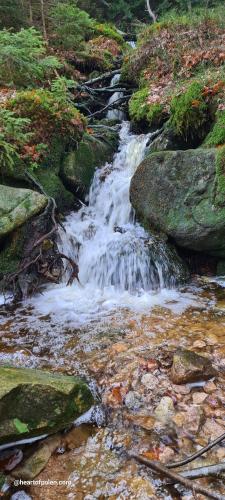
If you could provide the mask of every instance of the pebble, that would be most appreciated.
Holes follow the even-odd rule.
[[[148,389],[154,390],[157,386],[159,382],[158,381],[157,377],[156,377],[150,373],[147,373],[143,375],[141,379],[141,383]]]
[[[209,394],[214,392],[215,390],[216,392],[217,387],[213,381],[208,381],[204,386],[204,391]]]
[[[192,397],[193,403],[194,404],[199,405],[203,403],[208,396],[203,392],[195,392]]]

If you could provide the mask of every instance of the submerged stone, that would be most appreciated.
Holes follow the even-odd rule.
[[[206,380],[211,378],[216,375],[216,370],[214,369],[210,360],[191,351],[187,350],[178,350],[174,355],[173,360],[173,364],[171,370],[171,378],[174,384],[182,384],[189,383]]]
[[[77,377],[54,374],[38,370],[17,368],[2,366],[0,369],[0,378],[1,382],[0,393],[0,444],[17,441],[44,434],[51,434],[59,430],[64,428],[79,416],[90,408],[93,403],[93,398],[90,390],[85,382]]]

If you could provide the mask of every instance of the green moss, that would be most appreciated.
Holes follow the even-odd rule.
[[[15,272],[18,268],[19,263],[22,258],[22,253],[25,235],[25,225],[21,228],[9,235],[7,237],[5,240],[3,240],[0,246],[0,280],[6,274]]]
[[[107,38],[115,40],[115,41],[121,45],[124,44],[124,39],[121,34],[117,31],[116,27],[110,24],[105,23],[103,24],[98,23],[94,23],[94,33],[97,35],[102,35],[106,37]]]
[[[60,211],[67,210],[74,206],[74,198],[73,194],[66,189],[58,175],[57,171],[55,170],[43,168],[39,168],[35,173],[36,178],[38,179],[47,195],[54,198],[56,202],[57,206]]]
[[[179,136],[181,136],[187,140],[197,137],[204,136],[206,125],[209,119],[208,111],[208,107],[203,97],[202,90],[202,84],[194,81],[183,94],[174,97],[171,102],[170,111],[171,115],[170,124],[174,129],[175,133]]]
[[[222,111],[218,111],[218,112],[216,116],[216,121],[213,127],[213,128],[207,136],[204,143],[207,146],[217,146],[224,145],[225,143],[225,112],[224,110]]]
[[[163,106],[159,103],[151,104],[148,103],[147,100],[149,96],[149,88],[145,87],[134,93],[132,97],[129,102],[129,111],[131,118],[135,121],[139,121],[146,120],[150,126],[158,125],[162,123],[165,119],[166,114],[165,114]]]
[[[224,146],[218,150],[216,157],[216,172],[217,186],[216,203],[219,205],[224,205],[225,203],[225,146]]]

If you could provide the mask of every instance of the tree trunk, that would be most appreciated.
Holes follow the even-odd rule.
[[[31,0],[29,0],[29,22],[32,27],[33,24],[33,13]]]
[[[147,9],[149,14],[155,24],[157,18],[156,17],[155,13],[152,10],[150,4],[150,0],[146,0]]]
[[[40,0],[41,8],[41,14],[42,22],[43,34],[46,41],[48,44],[48,38],[47,34],[46,23],[44,9],[44,0]]]

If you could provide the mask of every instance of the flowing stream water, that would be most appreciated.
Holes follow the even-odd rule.
[[[180,269],[179,261],[170,248],[153,235],[149,235],[137,221],[129,199],[130,180],[146,153],[146,149],[151,141],[151,134],[136,136],[130,130],[130,124],[124,121],[121,125],[119,149],[112,162],[96,170],[86,205],[67,216],[59,235],[60,250],[79,264],[79,281],[67,286],[70,269],[66,269],[62,283],[46,287],[31,300],[18,307],[0,310],[0,346],[2,363],[18,366],[34,367],[85,377],[96,394],[101,396],[102,407],[94,418],[92,411],[81,419],[71,431],[62,435],[62,445],[52,457],[38,478],[46,483],[44,487],[37,486],[23,487],[30,496],[18,497],[38,500],[54,500],[59,497],[66,500],[113,500],[184,499],[187,491],[162,483],[145,468],[140,468],[123,453],[127,450],[146,454],[146,458],[170,461],[192,453],[222,432],[225,421],[225,397],[223,372],[225,364],[225,279],[194,278],[185,286],[179,287]],[[213,394],[204,389],[204,382],[197,386],[177,386],[170,381],[170,371],[172,355],[177,346],[193,350],[210,358],[223,374],[216,380]],[[156,407],[164,397],[170,397],[174,408],[168,420],[156,419]],[[217,449],[204,463],[196,462],[196,466],[218,462]],[[224,495],[224,483],[216,479],[214,487]],[[49,484],[51,480],[66,481],[56,487]],[[219,447],[220,459],[225,457],[224,449]],[[202,398],[201,409],[196,402],[196,397]],[[98,426],[93,426],[93,418]]]
[[[72,286],[66,287],[69,275],[69,271],[65,273],[64,280],[61,284],[48,287],[43,293],[32,300],[33,306],[42,313],[57,316],[64,322],[72,322],[77,326],[116,307],[130,307],[136,309],[149,308],[156,303],[160,303],[175,297],[178,293],[174,288],[179,278],[180,269],[178,261],[174,262],[172,252],[161,242],[154,237],[149,235],[135,219],[135,215],[129,200],[129,192],[130,182],[135,170],[144,157],[147,145],[151,140],[151,134],[134,136],[130,131],[130,126],[129,122],[123,122],[121,127],[119,149],[112,163],[97,169],[90,190],[87,206],[83,206],[79,211],[68,216],[64,224],[65,231],[61,230],[59,245],[62,252],[78,263],[79,267],[79,281],[74,282]]]

